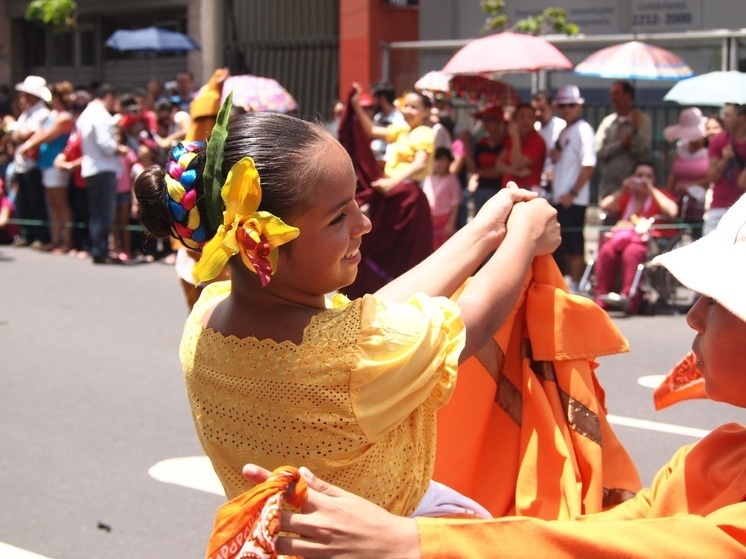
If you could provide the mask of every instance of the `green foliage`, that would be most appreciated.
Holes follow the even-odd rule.
[[[26,20],[31,21],[38,21],[56,28],[63,28],[72,27],[76,24],[75,15],[77,4],[74,0],[32,0],[27,7],[25,15]]]
[[[516,21],[510,29],[517,32],[535,35],[551,33],[574,35],[579,34],[579,25],[567,21],[567,14],[565,9],[554,7],[548,7],[541,14]],[[481,9],[487,16],[482,32],[486,32],[498,29],[503,30],[508,27],[509,21],[504,12],[505,6],[505,0],[481,0]]]

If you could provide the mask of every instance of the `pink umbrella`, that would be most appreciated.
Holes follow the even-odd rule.
[[[566,56],[544,38],[531,35],[509,32],[502,32],[470,41],[453,56],[443,68],[443,72],[453,74],[470,74],[496,72],[534,72],[540,70],[572,69],[573,65]]]
[[[285,113],[297,109],[298,105],[292,95],[274,79],[250,75],[229,76],[224,83],[222,93],[223,101],[229,92],[233,91],[233,104],[255,112],[278,112]]]
[[[665,80],[677,80],[693,76],[694,72],[683,60],[671,51],[639,41],[631,41],[604,48],[593,53],[575,67],[574,72],[579,75],[618,79]]]

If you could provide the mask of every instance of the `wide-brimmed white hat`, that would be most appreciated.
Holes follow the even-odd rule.
[[[692,141],[704,138],[706,134],[705,124],[707,119],[703,115],[700,109],[695,107],[683,109],[679,114],[678,119],[678,124],[666,127],[664,130],[664,137],[671,142],[678,140]]]
[[[567,85],[560,88],[557,92],[554,99],[554,103],[558,105],[565,104],[583,104],[585,98],[581,97],[579,88],[575,85]]]
[[[694,291],[713,298],[746,323],[746,196],[742,196],[724,215],[715,230],[693,243],[656,257],[652,263],[665,266],[682,284]]]
[[[24,81],[15,85],[15,90],[32,95],[41,99],[48,103],[51,103],[52,96],[50,91],[47,86],[47,82],[44,78],[39,76],[29,75],[24,80]]]

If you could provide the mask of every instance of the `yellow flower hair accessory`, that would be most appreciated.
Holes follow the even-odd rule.
[[[247,267],[259,276],[262,286],[266,286],[276,270],[279,252],[278,247],[296,238],[300,232],[297,228],[287,225],[280,219],[267,211],[257,211],[261,201],[261,191],[259,175],[252,158],[244,157],[232,167],[221,190],[221,196],[224,203],[223,222],[218,228],[213,238],[204,245],[201,257],[193,269],[193,276],[196,284],[213,279],[218,276],[231,256],[240,253],[242,260]]]

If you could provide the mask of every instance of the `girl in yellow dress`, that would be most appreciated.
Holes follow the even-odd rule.
[[[352,301],[340,295],[325,297],[354,281],[361,258],[359,247],[371,224],[355,203],[356,176],[346,151],[322,126],[282,114],[250,113],[228,118],[229,108],[224,106],[208,145],[189,144],[177,146],[167,169],[147,169],[135,183],[143,223],[155,236],[173,236],[203,254],[194,269],[195,283],[212,280],[228,263],[231,280],[208,284],[185,325],[180,354],[197,434],[230,499],[253,485],[242,476],[242,467],[247,461],[273,467],[288,463],[308,465],[321,476],[402,515],[427,513],[446,488],[431,486],[435,441],[435,414],[453,391],[458,363],[478,350],[511,313],[534,255],[551,253],[560,241],[554,209],[531,193],[512,187],[491,200],[476,217],[423,263],[374,293]],[[458,502],[460,508],[480,513],[478,504],[450,495],[444,500]],[[448,299],[473,274],[456,303]],[[494,256],[475,274],[478,266],[494,251]]]

